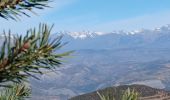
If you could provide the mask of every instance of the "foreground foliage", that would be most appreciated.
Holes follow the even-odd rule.
[[[61,58],[70,54],[72,52],[67,52],[59,54],[55,51],[58,50],[64,45],[60,41],[62,37],[58,36],[52,39],[50,39],[50,35],[52,27],[48,27],[48,26],[44,24],[42,25],[40,24],[38,31],[34,29],[29,30],[25,36],[12,36],[10,32],[8,33],[8,37],[4,32],[5,36],[5,40],[3,43],[0,53],[0,85],[2,86],[10,82],[18,83],[22,81],[24,81],[30,76],[35,78],[38,79],[35,75],[36,74],[43,74],[42,68],[43,69],[49,70],[53,70],[62,63]],[[10,44],[13,43],[13,45]]]
[[[110,95],[103,95],[98,92],[97,93],[101,100],[115,100],[113,96],[112,98]]]
[[[128,88],[124,93],[122,97],[122,100],[138,100],[139,94],[133,90],[131,90]]]
[[[139,95],[138,94],[138,93],[133,90],[130,90],[129,88],[125,91],[124,92],[122,96],[121,95],[121,100],[138,100]],[[113,96],[107,95],[103,95],[98,92],[97,93],[101,100],[115,100]]]
[[[29,17],[31,16],[24,11],[27,11],[25,10],[30,11],[34,13],[32,10],[33,8],[42,9],[45,7],[48,7],[48,5],[47,5],[49,1],[50,0],[0,0],[0,17],[1,17],[5,19],[12,19],[14,20],[19,19],[19,16],[24,15],[28,16]]]
[[[2,90],[1,89],[0,96],[0,100],[23,100],[29,97],[31,93],[31,89],[27,86],[26,85],[21,83],[22,84],[15,84],[10,88],[6,88]]]
[[[25,36],[19,35],[12,35],[12,34],[10,30],[7,34],[4,30],[4,41],[2,44],[0,51],[0,100],[23,100],[28,97],[29,97],[31,93],[30,88],[26,87],[26,85],[22,84],[23,81],[27,81],[28,77],[33,77],[37,79],[39,78],[34,75],[39,74],[44,74],[42,70],[47,70],[51,71],[55,70],[55,68],[62,64],[61,60],[64,56],[68,56],[71,52],[60,53],[60,54],[55,52],[60,49],[63,45],[60,41],[62,37],[61,36],[51,37],[53,38],[50,37],[51,31],[53,26],[50,27],[45,24],[40,24],[38,29],[32,29],[28,30]],[[10,19],[17,20],[22,15],[30,16],[27,11],[33,12],[34,13],[32,9],[35,8],[40,9],[44,9],[44,7],[50,7],[46,4],[48,4],[49,0],[0,0],[0,17],[4,19]],[[8,86],[8,88],[4,88],[4,87]],[[3,90],[2,89],[3,86]]]

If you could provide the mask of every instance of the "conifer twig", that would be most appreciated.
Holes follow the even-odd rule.
[[[39,79],[34,75],[37,74],[43,74],[42,70],[40,69],[52,70],[62,64],[62,63],[61,59],[65,56],[69,56],[68,55],[73,52],[71,51],[59,54],[54,51],[61,49],[60,48],[64,45],[60,41],[62,37],[62,36],[50,37],[50,35],[52,27],[49,27],[45,24],[40,24],[38,31],[34,29],[29,30],[25,36],[12,36],[10,32],[7,37],[6,36],[1,49],[0,52],[0,85],[4,85],[1,83],[10,82],[20,82],[27,79],[29,76]]]

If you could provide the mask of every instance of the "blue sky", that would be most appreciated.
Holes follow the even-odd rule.
[[[1,19],[0,20],[1,25],[0,30],[6,29],[6,30],[10,29],[14,32],[22,34],[21,32],[26,31],[26,29],[33,27],[38,25],[38,23],[43,22],[51,24],[55,23],[55,31],[82,31],[84,30],[95,31],[110,32],[116,30],[124,30],[128,31],[145,28],[147,29],[151,29],[155,27],[159,27],[163,25],[170,24],[170,0],[54,0],[54,2],[49,4],[54,8],[49,8],[42,11],[38,10],[35,11],[39,14],[38,16],[32,15],[32,18],[22,17],[20,21],[14,22],[16,21],[8,21]]]

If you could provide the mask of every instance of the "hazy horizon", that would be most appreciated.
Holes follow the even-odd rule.
[[[126,2],[122,0],[116,1],[118,0],[110,0],[106,1],[102,0],[92,0],[94,1],[88,0],[55,0],[52,2],[48,4],[53,8],[47,8],[43,11],[39,10],[34,10],[38,15],[31,14],[30,18],[23,16],[20,20],[16,21],[11,20],[9,21],[2,19],[0,19],[1,26],[0,29],[1,30],[5,29],[6,30],[10,29],[15,33],[23,34],[28,28],[37,27],[40,22],[42,23],[55,24],[54,32],[65,31],[72,31],[70,32],[79,31],[83,31],[85,30],[92,31],[109,32],[122,30],[129,31],[143,29],[151,29],[165,25],[170,24],[170,6],[168,5],[170,2],[169,0],[163,0],[165,1],[159,0],[142,0],[138,1],[134,0],[126,0]]]

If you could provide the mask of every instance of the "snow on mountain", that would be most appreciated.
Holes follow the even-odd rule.
[[[0,47],[1,47],[5,39],[5,37],[9,37],[9,35],[4,36],[6,35],[2,34],[0,34]],[[15,38],[13,37],[15,36],[11,35],[11,40]],[[13,44],[13,41],[11,41],[11,44]]]
[[[148,33],[146,34],[151,33],[149,34],[154,33],[154,34],[157,33],[167,33],[167,31],[170,32],[170,24],[167,25],[150,30],[152,29],[148,30],[149,29],[142,29],[130,31],[122,31],[124,30],[109,32],[111,33],[101,32],[93,32],[89,31],[75,32],[61,32],[64,34],[69,35],[75,39],[82,39],[91,38],[95,38],[96,36],[100,36],[108,34],[114,34],[129,35],[141,34],[145,34]]]
[[[170,40],[170,25],[165,25],[167,26],[164,26],[157,28],[151,30],[147,29],[136,30],[128,32],[124,31],[114,31],[109,33],[99,32],[92,32],[88,31],[78,32],[64,32],[61,34],[64,34],[63,42],[70,42],[64,47],[68,50],[72,50],[89,49],[112,49],[131,48],[137,48],[141,47],[148,48],[169,48]]]
[[[102,35],[106,33],[100,32],[92,32],[88,31],[84,31],[82,32],[69,32],[63,33],[69,35],[75,39],[79,39],[78,38],[82,39],[89,38],[89,37],[92,38],[98,35]]]

